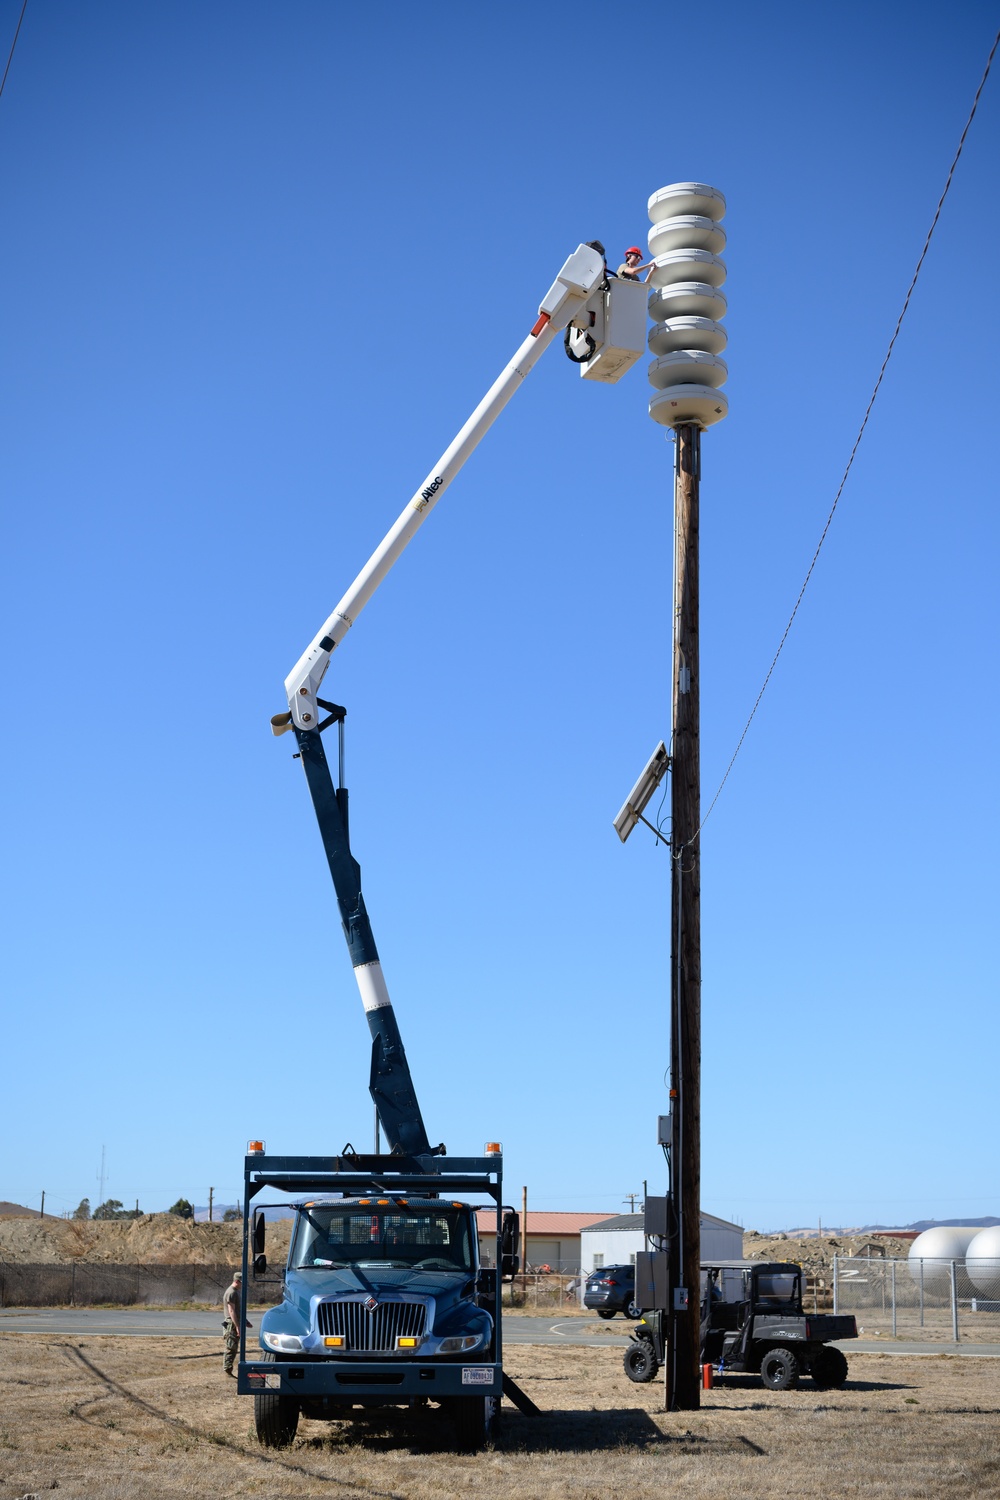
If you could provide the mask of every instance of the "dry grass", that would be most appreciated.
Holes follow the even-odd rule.
[[[0,1336],[4,1397],[0,1419],[0,1500],[58,1489],[61,1500],[194,1500],[217,1495],[369,1497],[373,1500],[429,1500],[433,1497],[504,1495],[505,1500],[641,1500],[680,1490],[697,1497],[818,1497],[912,1498],[975,1497],[1000,1494],[999,1363],[975,1359],[854,1356],[850,1384],[841,1392],[766,1393],[757,1382],[737,1377],[708,1394],[701,1412],[672,1416],[662,1413],[662,1383],[641,1387],[626,1382],[617,1350],[518,1346],[510,1351],[510,1371],[545,1411],[532,1420],[505,1408],[503,1433],[495,1449],[475,1457],[449,1452],[450,1428],[441,1414],[391,1411],[333,1424],[302,1422],[294,1447],[279,1455],[262,1452],[252,1435],[251,1406],[222,1375],[220,1353],[207,1351],[203,1340],[115,1338],[58,1339],[29,1335]]]

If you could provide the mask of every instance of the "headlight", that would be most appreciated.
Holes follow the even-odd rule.
[[[452,1353],[465,1351],[473,1349],[480,1345],[482,1341],[482,1335],[469,1335],[471,1336],[450,1337],[443,1339],[439,1346],[439,1353]]]
[[[283,1334],[264,1332],[262,1336],[265,1345],[273,1351],[294,1353],[301,1352],[303,1347],[302,1339],[297,1336]]]

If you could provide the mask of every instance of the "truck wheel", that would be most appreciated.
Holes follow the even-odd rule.
[[[764,1385],[773,1390],[784,1390],[793,1389],[798,1383],[800,1370],[798,1360],[791,1351],[782,1347],[772,1347],[763,1354],[760,1367],[761,1378]]]
[[[254,1394],[254,1418],[257,1438],[262,1446],[276,1448],[286,1447],[292,1442],[296,1434],[299,1416],[299,1402],[293,1398],[282,1396],[272,1390]],[[262,1353],[261,1362],[275,1362],[275,1356],[270,1353]]]
[[[624,1370],[629,1379],[636,1383],[645,1383],[651,1381],[656,1375],[659,1367],[650,1339],[635,1339],[628,1345],[623,1358]]]
[[[597,1309],[597,1314],[599,1318],[606,1320],[614,1318],[615,1314],[615,1310],[601,1309]]]
[[[476,1452],[493,1439],[497,1431],[499,1400],[492,1396],[465,1396],[454,1398],[451,1413],[456,1429],[459,1449],[469,1452]]]
[[[814,1384],[820,1389],[832,1389],[841,1387],[847,1379],[848,1371],[848,1361],[840,1349],[829,1346],[822,1346],[810,1357],[810,1371]]]

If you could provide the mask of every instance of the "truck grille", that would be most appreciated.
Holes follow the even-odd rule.
[[[345,1337],[347,1351],[394,1352],[397,1337],[418,1337],[423,1334],[426,1320],[425,1304],[394,1301],[381,1302],[372,1312],[366,1311],[363,1299],[318,1303],[318,1326],[320,1335],[341,1335]]]

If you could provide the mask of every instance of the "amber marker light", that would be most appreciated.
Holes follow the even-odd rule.
[[[247,1148],[247,1154],[264,1154],[265,1150],[265,1143],[261,1140],[249,1140]]]
[[[416,1348],[419,1342],[418,1338],[414,1337],[399,1336],[396,1341],[397,1348],[402,1349]]]
[[[502,1154],[501,1142],[487,1142],[485,1145],[484,1154],[487,1156],[498,1156]]]
[[[328,1336],[324,1338],[324,1344],[326,1347],[337,1348],[343,1347],[345,1343],[344,1336],[340,1335]]]

